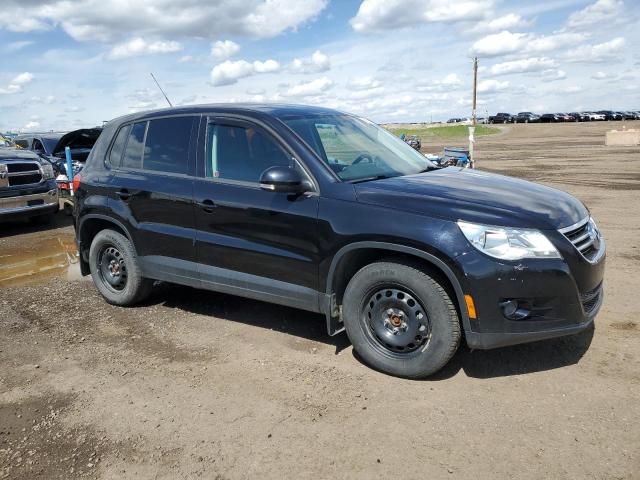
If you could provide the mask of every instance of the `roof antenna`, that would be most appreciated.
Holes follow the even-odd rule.
[[[150,72],[150,74],[156,84],[162,93],[164,97],[168,103],[170,107],[174,107],[173,106],[171,102],[168,98],[166,94],[153,74],[153,73]]]

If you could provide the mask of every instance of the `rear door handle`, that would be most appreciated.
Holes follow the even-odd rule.
[[[127,189],[123,189],[118,191],[117,190],[116,194],[119,198],[125,201],[129,200],[131,197],[132,195]]]
[[[202,208],[205,212],[210,213],[212,213],[216,205],[213,201],[209,199],[206,199],[201,202],[196,202],[197,205]]]

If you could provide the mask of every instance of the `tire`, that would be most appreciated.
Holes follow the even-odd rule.
[[[353,276],[346,289],[343,302],[343,320],[347,334],[355,350],[366,363],[375,369],[395,376],[407,378],[423,378],[433,374],[446,365],[457,349],[461,338],[460,324],[455,306],[441,284],[424,272],[409,264],[390,262],[377,262],[364,267]]]
[[[142,301],[149,296],[154,281],[143,277],[136,253],[130,241],[124,235],[112,230],[106,229],[99,232],[92,241],[89,254],[89,265],[94,284],[98,290],[109,304],[121,306],[131,306]]]

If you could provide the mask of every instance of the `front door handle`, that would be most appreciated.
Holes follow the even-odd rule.
[[[212,213],[216,205],[213,201],[209,199],[206,199],[201,202],[197,202],[196,204],[200,207],[207,213]]]

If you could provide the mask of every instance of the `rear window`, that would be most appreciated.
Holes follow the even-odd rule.
[[[142,166],[142,158],[144,147],[144,140],[146,128],[146,122],[134,123],[130,131],[121,165],[125,168],[135,168],[140,169]]]
[[[120,129],[117,135],[109,155],[109,162],[112,166],[116,167],[120,166],[122,156],[128,135],[131,127],[130,125],[126,125]]]
[[[189,148],[191,132],[195,117],[173,117],[153,120],[149,122],[144,149],[143,168],[148,170],[171,173],[185,174],[189,173]]]

